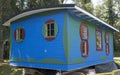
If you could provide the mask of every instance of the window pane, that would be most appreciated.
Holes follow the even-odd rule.
[[[51,36],[50,31],[49,29],[47,32],[47,36]]]
[[[51,23],[51,29],[54,30],[54,23]]]
[[[54,36],[54,30],[51,30],[51,36]]]
[[[20,39],[22,39],[22,29],[20,29]]]
[[[87,39],[87,28],[88,27],[84,26],[82,28],[82,33],[83,33],[82,37],[83,39]]]
[[[47,24],[47,30],[51,29],[50,28],[50,24]]]
[[[16,40],[19,40],[19,30],[17,28],[16,33]]]
[[[102,49],[102,35],[101,31],[96,31],[96,45],[97,49]]]

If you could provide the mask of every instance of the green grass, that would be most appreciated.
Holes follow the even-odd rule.
[[[9,64],[8,63],[4,63],[0,62],[0,75],[22,75],[22,69],[20,68],[16,68],[9,66]]]

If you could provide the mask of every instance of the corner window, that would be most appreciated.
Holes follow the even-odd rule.
[[[43,34],[46,40],[50,41],[55,39],[56,36],[58,31],[58,28],[54,20],[50,20],[46,21],[44,26],[43,27],[42,32],[43,30]]]
[[[20,42],[24,40],[25,33],[23,28],[17,28],[14,33],[14,37],[17,42]]]
[[[108,32],[105,32],[105,38],[106,50],[106,54],[109,55],[110,53],[109,40],[109,36]]]
[[[87,57],[88,55],[88,49],[89,51],[88,44],[88,28],[87,23],[83,22],[82,23],[80,26],[80,31],[81,43],[80,48],[81,46],[81,53],[83,57]]]
[[[100,29],[96,29],[96,50],[102,50],[102,31]]]

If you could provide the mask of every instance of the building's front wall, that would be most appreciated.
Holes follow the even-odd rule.
[[[66,70],[67,68],[68,67],[63,64],[66,64],[66,57],[64,52],[63,39],[63,31],[64,20],[65,16],[64,15],[65,11],[63,10],[60,10],[56,11],[52,11],[44,12],[30,16],[23,18],[14,22],[12,22],[11,29],[11,46],[10,63],[11,65],[18,66],[28,67],[37,68],[55,69],[59,69]],[[57,34],[54,40],[49,41],[45,39],[43,35],[44,35],[43,29],[42,29],[45,24],[47,20],[53,20],[55,21],[58,28]],[[15,40],[14,34],[16,29],[20,27],[20,28],[24,28],[24,39],[22,41],[18,42]]]
[[[74,69],[81,68],[97,64],[99,64],[111,61],[113,60],[113,33],[111,31],[107,30],[104,29],[104,30],[98,26],[96,25],[98,24],[91,23],[87,21],[83,20],[79,21],[75,19],[75,18],[70,15],[68,16],[69,20],[69,23],[70,21],[69,26],[70,26],[69,28],[69,32],[68,34],[70,35],[68,35],[70,42],[69,40],[70,44],[69,48],[70,47],[69,49],[71,50],[69,50],[70,56],[68,60],[69,60],[68,65],[69,63],[69,69],[72,69],[70,70]],[[83,22],[87,24],[88,28],[88,40],[87,38],[88,44],[88,54],[87,56],[83,56],[81,52],[81,44],[82,40],[80,34],[80,26],[81,26]],[[101,50],[97,50],[96,47],[96,29],[98,29],[99,28],[102,32],[102,48]],[[106,53],[106,49],[105,36],[105,32],[108,32],[109,36],[109,42],[110,52],[108,56]]]

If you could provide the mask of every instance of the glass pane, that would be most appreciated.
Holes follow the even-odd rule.
[[[19,40],[19,29],[17,29],[16,32],[16,40]]]
[[[101,32],[97,31],[96,32],[96,44],[97,48],[101,49],[102,47],[102,41],[101,43],[102,39],[101,36]]]
[[[51,36],[54,36],[55,35],[54,30],[51,30]]]
[[[47,36],[51,36],[50,31],[51,30],[47,30]]]
[[[47,30],[51,29],[50,28],[50,24],[47,24]]]
[[[83,39],[87,39],[87,28],[88,27],[84,26],[82,28],[82,35],[83,33],[82,37]]]
[[[84,40],[83,45],[83,55],[86,54],[86,42]]]
[[[110,35],[106,34],[106,43],[109,43],[109,36]]]
[[[20,29],[20,39],[22,39],[22,29]]]
[[[51,23],[51,29],[54,30],[54,23]]]

